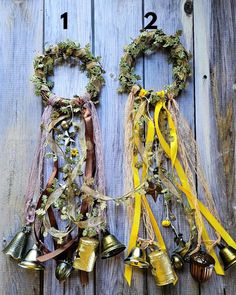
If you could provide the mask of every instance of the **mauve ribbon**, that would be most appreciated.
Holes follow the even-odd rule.
[[[45,146],[46,140],[49,135],[47,128],[50,122],[51,118],[51,114],[53,106],[59,99],[57,96],[50,96],[47,107],[45,109],[42,115],[41,122],[41,128],[37,146],[32,165],[28,181],[25,197],[25,218],[27,224],[33,223],[35,219],[35,209],[38,199],[41,194],[41,181],[43,169],[43,163],[45,152]]]

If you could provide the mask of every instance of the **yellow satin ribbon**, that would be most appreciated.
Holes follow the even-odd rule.
[[[200,211],[209,223],[220,235],[225,241],[226,243],[236,249],[236,243],[229,234],[216,219],[204,205],[192,194],[188,180],[186,174],[177,158],[173,164],[179,177],[181,184],[179,187],[183,193],[184,192],[191,207],[194,208],[194,203],[198,205]],[[166,108],[164,101],[160,101],[156,104],[154,116],[155,121],[156,131],[160,143],[163,149],[171,160],[172,161],[174,160],[173,155],[175,153],[171,153],[171,148],[165,140],[163,136],[159,127],[159,115],[162,108],[166,111],[168,118],[168,122],[171,128],[176,132],[173,120],[170,113]],[[220,275],[224,275],[224,271],[222,267],[214,250],[212,248],[210,253],[215,260],[215,269],[216,273]],[[210,240],[208,233],[203,223],[202,224],[202,235],[203,241]]]
[[[136,245],[140,224],[141,210],[141,206],[142,200],[144,206],[148,213],[155,234],[160,248],[165,251],[166,247],[156,220],[145,196],[139,193],[135,193],[135,199],[134,214],[129,243],[128,248],[129,253]],[[155,128],[153,123],[150,119],[146,117],[148,124],[146,140],[145,149],[143,154],[142,177],[142,181],[144,181],[147,174],[148,168],[148,152],[149,152],[153,142],[155,133]],[[135,124],[134,133],[134,142],[137,148],[140,144],[139,131],[139,126],[137,117],[139,118],[144,115],[145,111],[145,104],[142,104],[139,110],[134,119]],[[132,169],[133,173],[134,187],[136,187],[140,185],[139,169],[135,166],[138,162],[138,154],[133,155]],[[128,265],[125,265],[125,270],[124,275],[127,282],[130,287],[132,276],[132,267]]]

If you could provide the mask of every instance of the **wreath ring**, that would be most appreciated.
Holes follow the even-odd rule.
[[[102,87],[105,83],[103,76],[104,71],[100,63],[100,57],[94,57],[90,50],[89,44],[82,48],[81,49],[80,44],[68,40],[68,41],[58,43],[58,44],[50,46],[45,52],[45,54],[37,56],[34,61],[34,74],[32,80],[35,86],[35,95],[41,95],[45,104],[48,104],[49,97],[53,94],[51,91],[54,85],[54,83],[47,78],[54,75],[54,67],[61,64],[67,63],[71,66],[78,66],[82,72],[86,71],[86,75],[89,80],[86,89],[91,98],[94,103],[98,103],[98,97]],[[70,99],[63,99],[64,102]]]
[[[119,79],[121,87],[117,90],[122,93],[125,92],[129,93],[134,85],[138,85],[141,89],[139,96],[148,96],[150,103],[155,104],[163,94],[173,98],[178,96],[182,90],[186,87],[186,80],[191,74],[191,70],[189,62],[191,55],[184,47],[180,41],[181,31],[177,31],[175,35],[166,35],[160,28],[152,31],[143,30],[140,35],[124,48],[125,53],[121,59],[120,64],[120,72]],[[140,78],[135,72],[135,67],[137,59],[144,54],[148,54],[149,55],[159,50],[160,48],[164,48],[167,52],[169,57],[169,63],[172,63],[173,67],[172,71],[174,80],[171,84],[165,87],[165,91],[154,92],[153,90],[145,90],[137,82]]]

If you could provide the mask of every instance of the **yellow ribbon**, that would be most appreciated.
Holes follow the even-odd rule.
[[[140,193],[135,193],[135,199],[134,214],[129,243],[128,248],[129,253],[135,246],[137,241],[140,224],[141,210],[141,203],[143,200],[143,204],[148,213],[155,234],[160,248],[165,251],[166,247],[157,223],[152,211],[146,199],[145,195],[141,195]],[[148,168],[148,153],[152,147],[153,142],[155,133],[155,128],[153,123],[150,119],[146,117],[148,120],[148,124],[145,148],[143,155],[142,176],[142,181],[144,181],[147,174]],[[139,110],[134,119],[135,124],[134,131],[134,142],[137,148],[140,144],[139,131],[139,126],[137,117],[139,118],[144,115],[145,111],[145,104],[142,104]],[[139,169],[135,166],[138,162],[138,154],[133,155],[132,169],[133,173],[134,187],[136,187],[140,185]],[[127,282],[130,287],[132,276],[132,267],[128,265],[125,265],[125,270],[124,275]]]
[[[177,158],[173,164],[175,168],[180,180],[182,185],[179,185],[179,188],[184,192],[191,207],[194,208],[194,203],[198,205],[199,209],[202,214],[210,224],[220,235],[225,241],[229,245],[236,248],[236,243],[229,234],[216,219],[204,205],[192,194],[188,180],[186,174]],[[165,102],[159,101],[156,105],[155,110],[155,114],[154,114],[156,130],[157,136],[158,134],[159,141],[163,149],[171,160],[173,160],[173,152],[171,155],[171,148],[165,140],[163,136],[159,127],[159,115],[162,108],[166,110],[168,118],[168,121],[172,129],[175,130],[174,123],[172,119],[171,115],[165,106]],[[225,275],[222,267],[214,250],[211,249],[210,253],[215,260],[215,269],[216,273],[220,275]],[[204,241],[210,240],[209,236],[205,227],[202,223],[202,237]]]

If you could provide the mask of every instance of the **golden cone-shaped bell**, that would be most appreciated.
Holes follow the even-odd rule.
[[[204,251],[200,251],[190,256],[190,272],[193,278],[199,282],[201,283],[206,281],[211,277],[215,262],[214,258],[205,252]]]
[[[236,250],[230,246],[225,246],[221,244],[217,246],[220,248],[219,254],[223,262],[224,268],[224,270],[226,270],[230,268],[232,266],[236,264]]]
[[[44,267],[38,260],[37,262],[37,257],[41,255],[41,253],[36,244],[34,244],[32,248],[32,249],[29,250],[25,257],[18,265],[23,268],[37,270],[43,270],[44,268]]]
[[[65,280],[69,277],[73,270],[72,263],[66,260],[61,260],[63,261],[58,261],[57,266],[55,270],[55,274],[56,278],[60,281],[64,281]]]
[[[98,239],[94,238],[85,237],[81,237],[79,241],[79,244],[77,249],[76,256],[73,262],[73,267],[80,270],[84,271],[89,272],[93,271],[97,256],[96,254],[99,243]]]
[[[137,267],[142,268],[147,268],[149,267],[149,263],[146,260],[146,253],[144,249],[142,249],[139,245],[135,245],[137,246],[133,248],[127,258],[124,260],[125,264],[126,264]]]
[[[123,251],[126,247],[121,243],[118,240],[115,236],[106,231],[106,232],[102,240],[102,247],[101,258],[104,259],[109,258],[118,254]]]
[[[31,231],[31,227],[27,225],[28,226],[24,226],[21,231],[17,233],[14,237],[9,243],[3,250],[3,252],[7,255],[11,256],[13,259],[20,260],[24,257],[27,244],[29,236]]]
[[[168,255],[165,251],[157,250],[153,251],[149,254],[149,256],[150,262],[152,266],[152,273],[155,279],[157,286],[162,286],[166,285],[171,284],[171,283],[175,285],[178,279],[178,278],[175,272],[172,267],[171,262]]]

